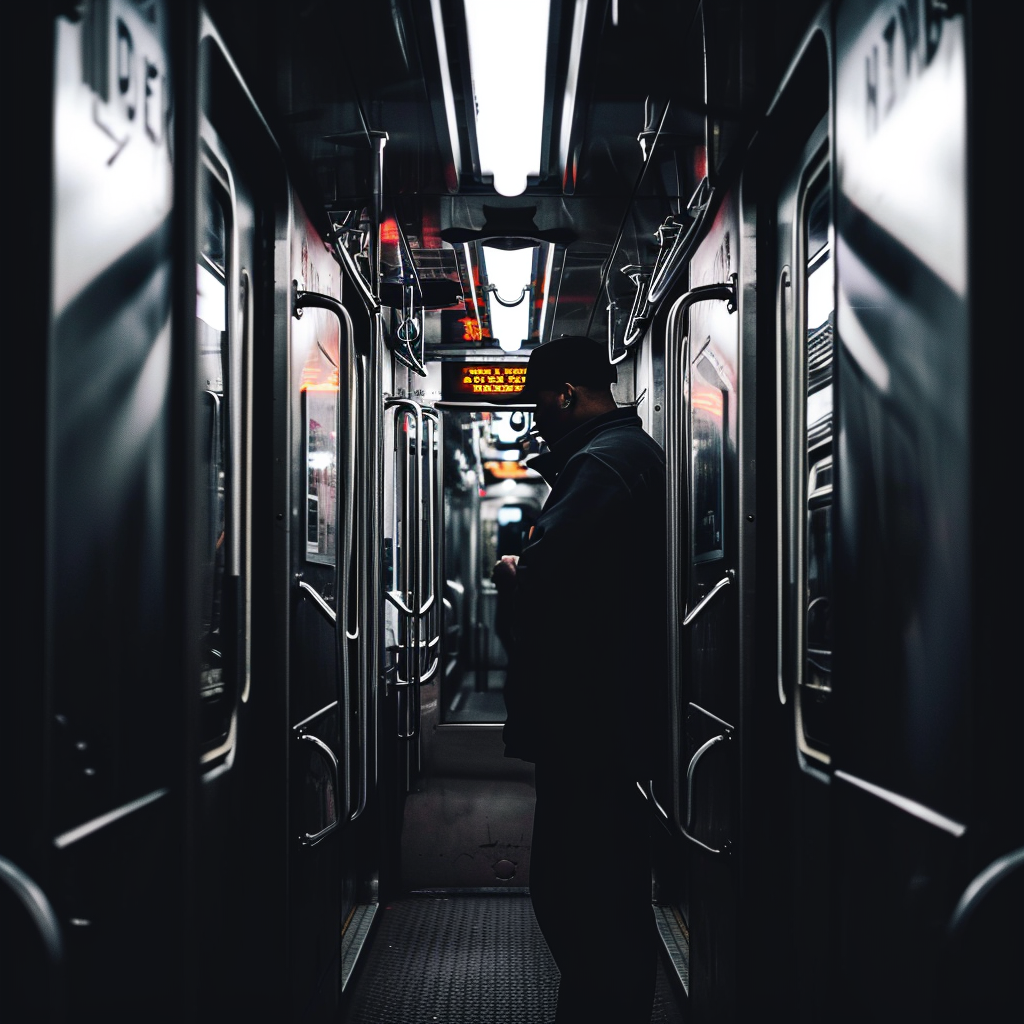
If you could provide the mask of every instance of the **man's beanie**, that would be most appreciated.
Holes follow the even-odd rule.
[[[527,365],[525,386],[517,397],[530,401],[536,401],[537,393],[542,390],[559,390],[566,382],[576,386],[604,387],[618,380],[615,366],[609,362],[606,347],[585,336],[562,336],[537,347],[532,351]]]

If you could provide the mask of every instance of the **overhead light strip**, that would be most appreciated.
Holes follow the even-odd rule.
[[[576,0],[573,21],[570,55],[566,78],[560,137],[560,165],[563,170],[564,179],[568,177],[571,139],[582,51],[582,45],[588,4],[588,0]]]
[[[455,110],[454,96],[449,67],[445,34],[440,0],[431,0],[431,10],[442,84],[446,117],[456,178],[461,174],[462,164],[458,127]]]
[[[481,173],[492,175],[495,190],[501,195],[516,196],[525,191],[528,177],[540,173],[543,129],[545,66],[550,20],[550,0],[518,0],[515,5],[497,3],[493,0],[464,0],[467,39],[469,47],[477,141]]]

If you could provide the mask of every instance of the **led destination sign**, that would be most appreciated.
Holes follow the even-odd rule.
[[[482,398],[509,397],[521,391],[525,383],[526,375],[526,363],[468,362],[458,363],[445,363],[444,391],[447,397],[478,396]]]

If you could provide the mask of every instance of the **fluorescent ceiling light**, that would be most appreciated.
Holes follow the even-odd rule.
[[[571,155],[569,149],[578,83],[584,26],[585,26],[588,0],[575,0],[571,45],[564,94],[560,138],[560,165],[565,173]]]
[[[549,0],[519,0],[513,5],[487,0],[464,0],[476,115],[476,133],[482,174],[493,174],[494,188],[500,195],[515,196],[525,191],[528,175],[540,173],[545,73],[549,20]]]
[[[431,0],[431,11],[438,54],[446,116],[456,178],[461,173],[461,152],[452,85],[448,61],[446,40],[441,9],[441,0]]]
[[[500,302],[493,291],[488,295],[488,312],[492,338],[496,339],[501,349],[507,352],[517,352],[529,335],[532,304],[531,292],[534,248],[528,247],[512,250],[484,247],[483,251],[488,283],[497,288],[497,295],[506,303],[516,303],[509,307]]]

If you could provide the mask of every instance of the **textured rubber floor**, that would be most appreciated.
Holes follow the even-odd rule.
[[[528,895],[502,892],[483,895],[418,895],[383,906],[379,912],[377,928],[346,997],[345,1024],[547,1024],[554,1019],[558,974],[538,927]],[[652,1024],[681,1024],[685,1020],[660,966]]]

